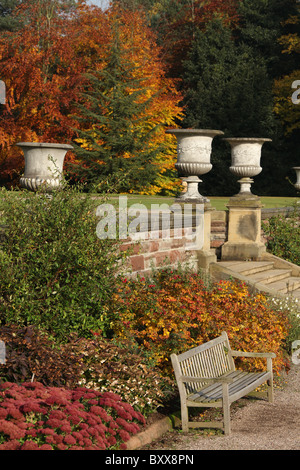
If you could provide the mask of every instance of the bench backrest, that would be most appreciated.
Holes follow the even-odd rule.
[[[173,354],[171,356],[172,363],[177,382],[179,387],[179,391],[189,393],[195,392],[205,385],[205,381],[202,383],[189,382],[181,386],[182,382],[178,379],[182,376],[187,376],[196,378],[201,377],[209,378],[218,377],[228,372],[235,370],[234,362],[230,353],[230,346],[227,334],[228,333],[224,332],[220,336],[210,341],[192,349],[179,355]]]

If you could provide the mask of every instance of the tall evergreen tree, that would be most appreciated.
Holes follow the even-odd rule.
[[[232,32],[219,20],[214,20],[208,24],[205,32],[198,30],[188,59],[185,63],[184,86],[184,103],[186,111],[186,115],[183,123],[185,127],[221,129],[228,136],[255,137],[271,137],[276,128],[276,124],[272,112],[272,83],[268,76],[266,67],[262,59],[253,57],[250,48],[244,45],[236,45],[232,38]],[[230,152],[224,142],[216,140],[215,149],[213,153],[214,170],[205,178],[208,190],[213,192],[217,195],[232,194],[235,189],[234,180],[228,169],[230,165]],[[217,186],[213,182],[217,178],[217,174],[222,175]]]
[[[291,38],[292,45],[300,34],[300,17],[299,0],[240,0],[238,10],[240,18],[239,27],[236,31],[236,42],[249,45],[254,55],[263,59],[267,67],[268,75],[272,82],[272,102],[277,101],[272,111],[278,110],[278,99],[275,94],[276,83],[284,76],[293,76],[293,72],[299,68],[299,57],[296,51],[291,48],[288,53],[282,54],[282,46],[286,39]],[[269,195],[295,195],[294,188],[289,184],[288,179],[292,172],[291,167],[298,165],[297,158],[298,138],[292,135],[287,136],[283,125],[278,118],[276,132],[273,136],[272,150],[269,154],[266,150],[262,160],[263,172],[255,179],[262,195],[267,190]],[[291,102],[291,86],[293,81],[291,78],[288,100]],[[274,111],[274,116],[279,117]]]
[[[13,11],[14,11],[16,7],[22,3],[22,0],[1,0],[0,3],[0,31],[12,31],[18,28],[19,24],[19,22],[17,18],[13,15]]]
[[[269,73],[272,78],[281,76],[291,71],[295,65],[291,59],[291,56],[282,56],[281,51],[282,47],[278,39],[283,35],[299,31],[299,24],[289,21],[290,18],[299,16],[299,0],[241,0],[238,5],[239,25],[236,31],[236,37],[239,42],[248,44],[255,54],[263,58],[267,65]]]
[[[95,189],[104,182],[113,182],[115,188],[119,191],[139,191],[144,190],[155,181],[158,171],[153,162],[160,149],[158,145],[155,149],[148,143],[158,126],[151,125],[150,118],[145,112],[150,104],[153,97],[147,98],[148,89],[144,85],[144,79],[139,77],[139,68],[125,56],[117,32],[112,42],[107,63],[103,69],[86,75],[87,80],[86,89],[82,96],[83,100],[79,106],[77,119],[80,123],[77,142],[76,151],[79,165],[73,168],[76,174],[92,188]]]
[[[250,48],[244,45],[236,45],[232,38],[232,33],[218,19],[209,23],[205,31],[198,30],[188,59],[185,63],[185,72],[183,77],[186,111],[184,125],[188,127],[220,127],[227,133],[260,137],[271,132],[274,125],[272,114],[272,83],[268,76],[267,69],[262,59],[253,57]]]

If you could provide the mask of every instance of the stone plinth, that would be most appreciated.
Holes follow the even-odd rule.
[[[210,203],[205,203],[204,206],[203,234],[203,245],[201,249],[197,250],[198,268],[203,268],[201,269],[207,270],[211,262],[217,262],[217,258],[215,250],[211,250],[211,213],[215,210]]]
[[[221,256],[222,260],[258,260],[266,250],[265,244],[261,241],[261,211],[262,205],[259,197],[251,195],[247,196],[236,196],[231,198],[227,206],[229,211],[228,224],[228,239],[222,247],[222,252]]]

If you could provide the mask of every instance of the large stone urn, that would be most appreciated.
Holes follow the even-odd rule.
[[[48,143],[20,142],[22,143],[15,144],[23,150],[25,161],[25,169],[24,174],[20,179],[21,186],[32,191],[37,191],[42,185],[46,192],[50,192],[61,185],[64,159],[67,151],[74,148],[70,145],[66,144]]]
[[[217,130],[195,129],[169,129],[166,133],[175,135],[177,139],[177,162],[175,165],[179,175],[187,186],[186,192],[180,195],[178,199],[179,202],[210,202],[207,198],[201,195],[198,190],[198,185],[203,181],[198,177],[207,173],[212,169],[212,165],[210,161],[212,148],[212,141],[215,136],[225,134],[221,131]]]
[[[296,190],[300,191],[300,167],[294,167],[292,168],[296,171],[296,175],[297,179],[296,183],[294,183],[294,188],[295,186]]]
[[[177,162],[175,166],[178,171],[179,176],[186,185],[186,192],[181,194],[176,200],[185,210],[188,206],[193,214],[198,214],[201,207],[201,216],[196,218],[196,238],[195,251],[197,258],[198,267],[207,270],[212,262],[216,262],[216,254],[210,249],[211,229],[211,212],[213,209],[208,198],[201,195],[198,190],[198,185],[202,182],[199,176],[208,173],[212,168],[211,160],[212,144],[213,138],[218,135],[223,135],[224,133],[218,130],[194,129],[172,129],[165,132],[175,135],[177,139]]]
[[[240,189],[238,196],[248,196],[252,194],[251,189],[251,185],[253,182],[253,177],[261,173],[262,169],[260,165],[261,153],[262,145],[266,142],[270,142],[272,139],[262,138],[225,138],[224,140],[228,142],[231,146],[231,163],[230,170],[234,175],[239,177]]]

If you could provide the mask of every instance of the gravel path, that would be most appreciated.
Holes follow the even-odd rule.
[[[293,365],[286,378],[283,387],[275,388],[274,399],[274,404],[261,400],[251,401],[243,407],[236,409],[232,415],[231,424],[232,432],[230,436],[218,435],[209,436],[198,433],[181,433],[177,431],[170,432],[152,445],[149,449],[190,450],[300,450],[300,365]]]

